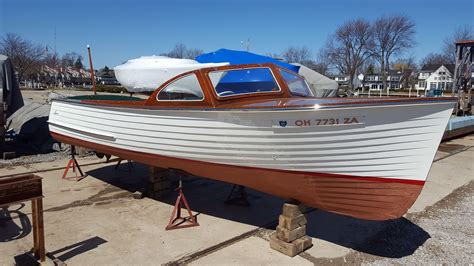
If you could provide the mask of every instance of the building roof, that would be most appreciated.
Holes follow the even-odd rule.
[[[454,74],[455,65],[453,64],[426,64],[428,65],[424,65],[421,69],[421,72],[433,72],[440,68],[440,67],[444,65],[451,73],[452,74]]]
[[[474,45],[474,40],[460,40],[455,43],[459,45],[460,44]]]

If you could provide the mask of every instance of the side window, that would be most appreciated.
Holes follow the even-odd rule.
[[[306,96],[313,96],[312,92],[308,86],[305,80],[299,76],[290,73],[280,68],[280,72],[283,78],[287,84],[289,89],[292,94],[294,94]]]
[[[202,89],[197,78],[195,74],[191,74],[174,81],[161,90],[157,96],[157,100],[164,100],[168,101],[173,100],[187,101],[185,100],[195,101],[204,100],[204,95]]]

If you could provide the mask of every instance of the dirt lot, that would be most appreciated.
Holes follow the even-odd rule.
[[[472,162],[474,158],[474,135],[442,144],[431,170],[430,175],[421,195],[406,217],[392,221],[378,222],[361,220],[317,210],[310,210],[307,214],[308,221],[307,234],[314,240],[312,248],[293,258],[287,257],[269,248],[268,235],[274,231],[283,200],[255,191],[249,191],[250,207],[226,205],[224,202],[232,186],[228,184],[200,178],[187,178],[184,182],[186,196],[192,208],[198,215],[199,227],[168,231],[164,229],[171,214],[176,195],[173,191],[158,200],[149,198],[133,199],[132,192],[145,190],[147,177],[147,167],[136,163],[131,173],[124,164],[115,170],[115,163],[106,163],[94,157],[79,158],[79,162],[89,176],[80,181],[62,180],[61,175],[68,160],[64,157],[50,162],[30,163],[0,168],[0,176],[30,172],[36,172],[43,177],[46,247],[50,254],[70,265],[111,264],[125,265],[134,264],[172,264],[187,263],[191,264],[286,265],[306,265],[350,262],[357,264],[396,264],[473,263],[474,248],[472,222],[474,191],[474,172]],[[24,264],[32,262],[27,255],[32,246],[31,213],[29,204],[12,206],[0,210],[0,265]]]

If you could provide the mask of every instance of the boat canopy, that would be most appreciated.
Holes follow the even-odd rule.
[[[201,63],[216,63],[229,62],[231,65],[246,64],[272,63],[284,68],[288,69],[296,73],[298,73],[300,67],[298,66],[292,65],[270,57],[252,53],[244,51],[240,51],[225,49],[219,49],[219,50],[212,52],[200,55],[195,60]]]

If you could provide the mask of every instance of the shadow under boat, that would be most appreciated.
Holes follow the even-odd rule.
[[[306,215],[308,220],[307,229],[307,235],[358,251],[382,257],[399,258],[413,254],[430,236],[424,229],[405,218],[385,221],[372,221],[359,219],[314,209],[310,209]],[[281,213],[282,204],[286,201],[277,197],[247,188],[247,198],[250,206],[246,207],[224,204],[233,185],[228,183],[197,177],[183,177],[183,190],[187,200],[194,213],[200,213],[224,219],[274,230],[277,224],[278,217]],[[93,177],[130,192],[140,191],[145,192],[147,187],[148,166],[133,162],[134,168],[130,173],[125,162],[116,169],[114,165],[88,171],[89,177]],[[178,193],[173,191],[158,200],[170,205],[170,215]],[[173,183],[176,188],[179,180],[172,178]]]

